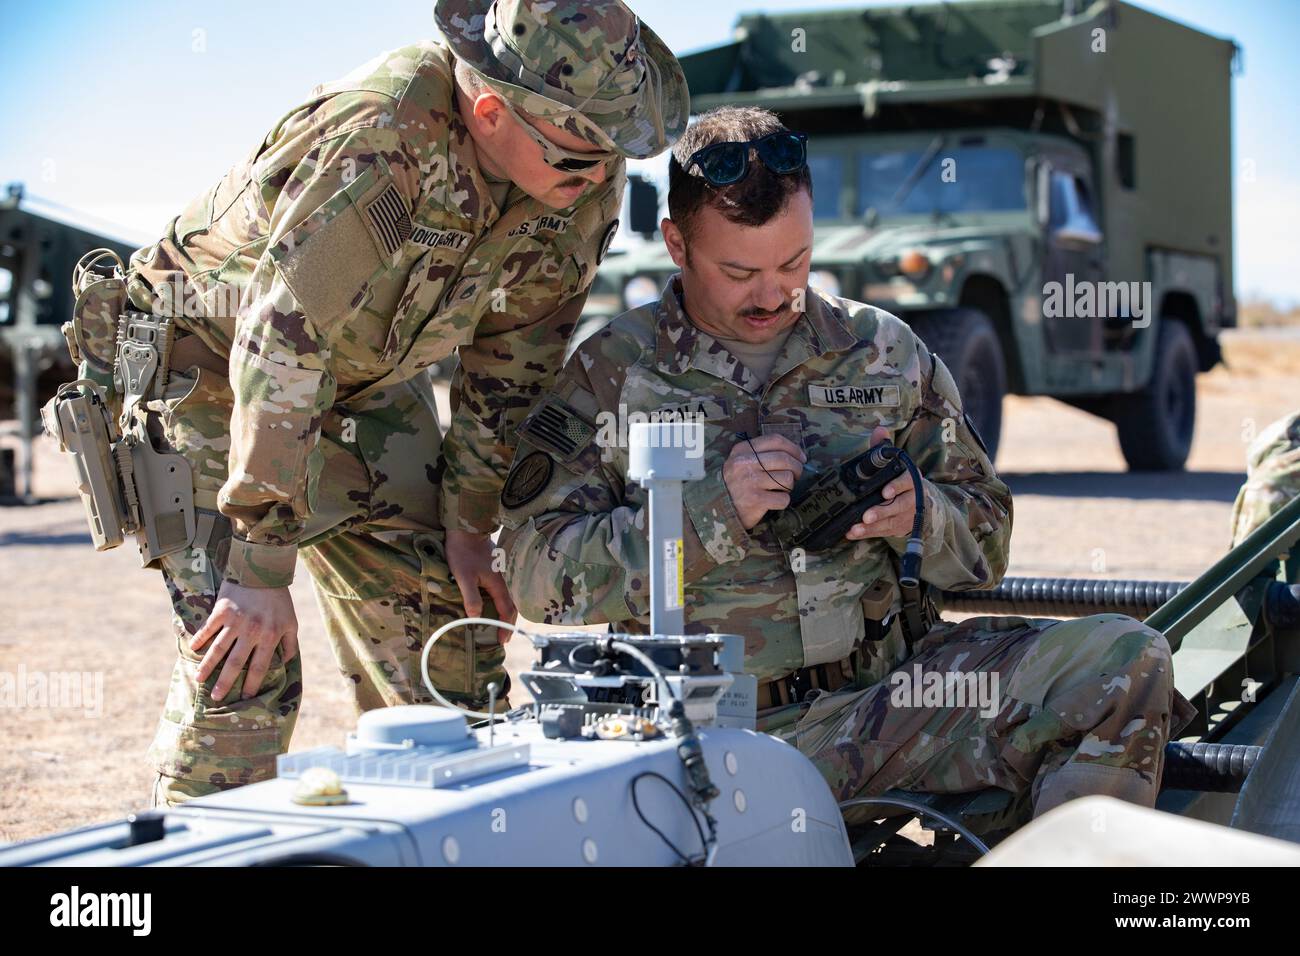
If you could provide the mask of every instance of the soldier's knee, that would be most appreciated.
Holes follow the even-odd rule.
[[[1155,719],[1155,715],[1167,713],[1176,694],[1170,645],[1164,634],[1135,619],[1120,614],[1104,614],[1091,618],[1092,628],[1089,638],[1089,659],[1095,672],[1095,682],[1089,682],[1100,692],[1099,703],[1103,700],[1118,712]]]
[[[1049,707],[1055,710],[1074,709],[1084,700],[1128,698],[1135,701],[1155,695],[1165,697],[1173,693],[1173,669],[1169,643],[1163,634],[1141,622],[1122,614],[1100,614],[1057,624],[1047,630],[1022,666],[1024,674],[1018,675],[1020,684],[1033,683],[1046,689],[1043,693]]]
[[[1172,652],[1168,641],[1163,633],[1131,617],[1117,614],[1096,615],[1099,622],[1098,633],[1104,635],[1110,644],[1104,657],[1108,671],[1126,673],[1137,679],[1163,683],[1172,686]]]
[[[1115,613],[1105,613],[1081,619],[1074,624],[1088,630],[1084,639],[1092,651],[1111,665],[1137,663],[1147,660],[1167,661],[1171,659],[1170,647],[1166,638],[1162,633],[1129,616]]]
[[[1176,695],[1171,648],[1166,637],[1158,631],[1146,627],[1148,639],[1140,659],[1134,666],[1135,679],[1145,681],[1153,698],[1167,705]]]

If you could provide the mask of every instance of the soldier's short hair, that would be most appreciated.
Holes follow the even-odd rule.
[[[454,63],[454,72],[455,78],[465,94],[475,100],[481,93],[489,90],[488,84],[463,61],[457,58]]]
[[[504,103],[504,98],[495,92],[490,84],[463,60],[455,59],[454,72],[455,79],[462,91],[471,101],[475,101],[484,92],[496,94]],[[519,107],[514,107],[515,111],[522,116],[532,116]]]
[[[749,173],[739,182],[720,187],[710,185],[695,167],[688,173],[683,167],[694,153],[703,148],[720,142],[743,142],[778,132],[788,131],[774,113],[763,107],[726,107],[713,109],[699,116],[672,148],[670,160],[668,203],[669,217],[685,237],[689,237],[694,217],[704,206],[711,206],[734,223],[750,226],[763,225],[783,210],[791,197],[804,188],[812,196],[812,180],[807,166],[793,174],[773,174],[757,157],[755,150],[749,149]]]

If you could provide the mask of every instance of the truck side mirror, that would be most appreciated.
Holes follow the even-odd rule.
[[[633,174],[628,177],[629,195],[629,230],[648,238],[653,238],[658,230],[659,220],[659,199],[656,186],[643,176]]]

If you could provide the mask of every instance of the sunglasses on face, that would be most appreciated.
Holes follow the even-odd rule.
[[[609,151],[596,153],[581,153],[565,149],[551,141],[539,130],[517,113],[513,106],[502,97],[500,100],[510,114],[525,131],[542,149],[543,161],[552,168],[562,172],[579,172],[589,170],[614,158],[615,154]]]
[[[692,167],[698,167],[706,181],[715,186],[731,185],[743,179],[748,173],[750,147],[754,149],[760,161],[774,174],[788,174],[797,172],[806,166],[806,133],[784,131],[770,134],[750,141],[715,143],[693,153],[683,169],[689,173]]]

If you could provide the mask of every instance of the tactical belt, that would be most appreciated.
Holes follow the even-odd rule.
[[[856,651],[840,661],[806,667],[784,677],[760,682],[757,687],[757,710],[764,710],[803,702],[810,690],[833,692],[851,683],[856,679],[859,657]]]
[[[757,708],[760,710],[803,702],[809,691],[814,689],[833,692],[856,680],[859,655],[856,650],[843,660],[800,669],[782,678],[759,682],[757,689]],[[910,612],[907,603],[899,614],[902,632],[910,656],[914,651],[914,644],[923,638],[940,619],[940,612],[933,599],[933,588],[923,583],[912,600]],[[890,632],[894,618],[891,614],[883,621],[866,620],[866,640],[870,642],[883,640]]]

